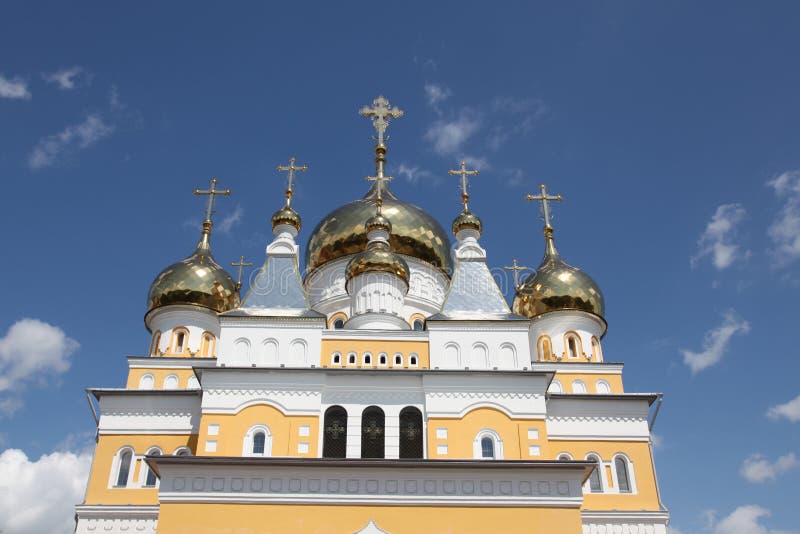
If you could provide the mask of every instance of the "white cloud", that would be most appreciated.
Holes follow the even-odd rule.
[[[778,198],[782,201],[782,205],[768,229],[768,235],[772,243],[772,252],[780,266],[800,258],[800,171],[785,172],[767,183],[767,185],[773,188]]]
[[[431,182],[440,182],[433,172],[421,168],[417,166],[406,165],[405,163],[401,163],[397,170],[397,174],[405,179],[412,184],[416,184],[423,180]]]
[[[747,214],[745,208],[739,204],[723,204],[718,207],[698,240],[698,251],[690,260],[692,266],[696,265],[703,258],[709,256],[714,267],[718,270],[723,270],[731,266],[736,260],[746,256],[748,252],[742,252],[740,245],[735,242],[737,226],[744,220]]]
[[[78,342],[70,338],[59,328],[39,320],[26,318],[18,321],[11,326],[5,336],[0,339],[0,392],[18,390],[30,383],[42,383],[46,377],[63,373],[70,368],[70,357],[79,347]]]
[[[751,455],[745,459],[740,469],[740,473],[747,481],[755,483],[762,483],[768,480],[775,480],[778,476],[798,467],[800,463],[794,453],[790,453],[780,457],[774,462],[770,462],[764,455],[756,453]]]
[[[244,214],[244,209],[238,205],[231,213],[223,218],[217,225],[219,231],[226,234],[230,232],[234,226],[238,224],[241,220]]]
[[[0,74],[0,98],[19,99],[29,100],[32,96],[27,87],[27,83],[24,79],[17,77],[11,78],[7,78]]]
[[[792,422],[796,422],[800,421],[800,395],[799,395],[788,402],[770,407],[767,412],[767,416],[773,419],[785,418]]]
[[[651,433],[651,440],[653,447],[657,449],[663,447],[664,443],[663,437],[659,434]]]
[[[768,529],[761,521],[771,515],[769,510],[763,507],[756,505],[744,505],[736,508],[732,513],[713,525],[713,532],[716,534],[778,534],[782,531]]]
[[[750,327],[749,323],[740,317],[732,309],[723,314],[723,323],[718,327],[706,332],[703,343],[703,350],[699,352],[683,349],[684,362],[694,374],[718,363],[722,358],[732,337],[737,334],[749,333]]]
[[[426,83],[424,86],[424,90],[427,104],[439,114],[441,114],[440,104],[452,96],[452,91],[447,87],[441,84],[431,83]]]
[[[443,156],[451,156],[461,151],[463,146],[478,130],[481,124],[481,118],[475,111],[465,108],[453,118],[449,119],[441,119],[434,122],[429,128],[424,135],[424,139],[432,143],[434,151]]]
[[[105,123],[102,117],[97,114],[89,114],[82,123],[68,126],[60,132],[40,139],[29,156],[28,163],[31,168],[35,170],[54,165],[65,155],[81,149],[87,148],[113,133],[113,127]]]
[[[16,449],[8,449],[0,453],[0,532],[12,534],[36,534],[44,532],[70,534],[74,531],[74,505],[83,501],[91,460],[91,453],[57,452],[41,456],[37,461],[31,461],[23,451]]]
[[[70,90],[75,88],[80,85],[89,84],[91,79],[88,73],[81,66],[72,66],[74,67],[64,68],[51,73],[46,73],[42,75],[44,80],[50,83],[56,84],[62,90]]]

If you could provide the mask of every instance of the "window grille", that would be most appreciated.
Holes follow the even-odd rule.
[[[365,409],[362,415],[361,458],[385,458],[384,448],[385,440],[385,421],[384,412],[376,406],[372,406]]]
[[[265,439],[266,437],[264,432],[256,432],[253,437],[253,447],[252,451],[254,455],[263,455],[265,450]]]
[[[347,421],[347,414],[344,408],[338,406],[334,406],[327,409],[324,416],[323,457],[328,458],[346,458]]]
[[[482,458],[492,459],[495,457],[494,448],[494,441],[489,437],[484,437],[481,441]]]
[[[400,458],[423,458],[423,439],[422,416],[421,412],[417,409],[413,407],[406,407],[400,413]]]

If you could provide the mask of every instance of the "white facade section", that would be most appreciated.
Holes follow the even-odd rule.
[[[133,505],[77,505],[76,510],[76,534],[125,534],[129,533],[146,534],[155,534],[157,529],[158,515],[159,506]]]
[[[430,343],[430,369],[463,369],[467,368],[477,370],[522,370],[531,368],[531,355],[529,344],[528,321],[464,321],[449,320],[445,321],[429,321],[427,326]]]
[[[143,392],[136,390],[107,390],[99,393],[100,417],[97,431],[101,434],[197,434],[200,417],[200,394],[167,393],[163,391]]]
[[[219,366],[286,367],[306,367],[319,366],[319,357],[321,350],[321,333],[324,326],[322,319],[285,318],[277,317],[249,317],[221,316],[221,326],[220,348],[217,362]]]
[[[172,330],[179,329],[184,330],[188,333],[185,343],[185,352],[192,356],[200,356],[203,333],[211,333],[217,340],[220,335],[220,326],[218,316],[214,311],[199,306],[181,305],[172,305],[157,308],[149,313],[145,319],[147,326],[154,336],[155,345],[151,345],[150,355],[155,356],[167,355],[175,351],[175,337]],[[212,343],[208,357],[214,357],[216,343]]]
[[[403,318],[404,306],[404,297],[409,288],[404,281],[395,275],[383,272],[367,272],[353,278],[349,283],[350,300],[349,321],[345,324],[345,328],[379,330],[406,330],[411,328],[407,319]]]
[[[581,514],[582,518],[582,534],[605,534],[609,533],[632,534],[668,534],[669,513],[665,511],[655,511],[651,512],[643,511],[630,512],[620,511],[593,511],[583,510]]]
[[[550,440],[583,440],[648,441],[650,436],[648,425],[649,405],[646,397],[636,397],[632,395],[627,399],[569,398],[559,397],[550,399],[547,406],[547,432]]]
[[[545,335],[550,337],[553,356],[556,361],[583,362],[599,362],[603,361],[599,340],[605,333],[607,327],[605,322],[597,316],[586,312],[569,310],[571,311],[554,311],[532,318],[530,325],[530,346],[536,352],[540,337]],[[569,350],[568,339],[570,334],[576,335],[579,341],[574,354]],[[598,348],[593,356],[592,343],[593,337]],[[541,361],[541,355],[533,353],[533,361]]]

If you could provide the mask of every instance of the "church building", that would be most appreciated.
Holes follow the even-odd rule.
[[[550,203],[562,200],[544,187],[526,200],[541,203],[544,219],[542,263],[522,280],[516,259],[507,269],[513,273],[516,293],[510,306],[491,272],[481,235],[484,222],[470,209],[468,178],[478,173],[464,164],[449,173],[460,179],[461,207],[453,210],[452,238],[432,215],[395,197],[385,173],[387,126],[404,113],[381,96],[359,111],[376,128],[375,171],[365,196],[334,209],[304,238],[299,214],[292,205],[296,177],[308,169],[292,160],[277,170],[289,175],[283,204],[272,216],[273,238],[247,288],[242,287],[242,270],[251,265],[240,258],[236,280],[213,259],[211,241],[215,201],[232,193],[212,180],[209,189],[193,191],[208,198],[200,239],[192,254],[163,270],[150,285],[144,322],[149,334],[139,356],[129,356],[126,387],[87,389],[97,425],[96,447],[84,502],[75,507],[78,534],[165,533],[273,533],[368,534],[435,533],[666,534],[670,515],[661,500],[652,453],[652,430],[663,396],[625,390],[621,364],[603,350],[605,301],[599,285],[585,272],[567,263],[556,248]],[[305,241],[305,268],[301,271],[299,241]]]

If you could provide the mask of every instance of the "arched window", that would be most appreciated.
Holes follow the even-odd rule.
[[[355,353],[350,353],[348,356],[348,364],[356,365],[356,359],[357,357]]]
[[[248,363],[250,356],[250,341],[244,338],[240,338],[234,341],[234,348],[235,360],[240,364]]]
[[[601,479],[601,475],[602,465],[599,458],[595,455],[588,455],[586,458],[587,461],[592,462],[596,464],[596,466],[589,478],[589,486],[590,492],[595,493],[601,493],[603,490]]]
[[[384,447],[385,441],[385,418],[383,410],[376,406],[370,406],[365,409],[362,414],[361,458],[385,458],[385,453]]]
[[[116,475],[114,485],[116,487],[126,487],[128,482],[133,454],[133,451],[129,448],[125,448],[118,452],[116,466]]]
[[[156,331],[153,335],[150,350],[150,355],[155,356],[159,356],[159,348],[161,337],[161,331]]]
[[[565,334],[565,339],[567,350],[567,356],[570,358],[578,358],[582,352],[582,349],[580,339],[573,331],[569,333]]]
[[[399,458],[423,458],[423,437],[422,416],[421,411],[414,407],[406,407],[400,413],[400,435]]]
[[[366,353],[363,355],[362,364],[365,365],[372,365],[372,356],[370,353]]]
[[[214,347],[215,339],[214,335],[209,332],[204,332],[201,339],[200,356],[203,357],[209,357],[213,356],[214,352]]]
[[[337,352],[332,355],[331,364],[334,365],[339,365],[341,362],[341,354]]]
[[[156,487],[157,480],[155,472],[143,463],[146,473],[144,485],[146,487]],[[147,455],[154,456],[161,456],[161,450],[157,448],[153,448],[147,451]]]
[[[481,457],[485,459],[495,459],[494,442],[490,437],[486,436],[481,439]]]
[[[475,343],[472,347],[468,364],[471,369],[484,369],[489,367],[488,358],[488,348],[482,343]]]
[[[417,355],[412,353],[409,358],[409,365],[412,367],[416,367],[418,364],[418,360]]]
[[[177,328],[173,330],[172,338],[173,336],[172,352],[176,354],[182,354],[186,351],[188,343],[188,331],[184,328]]]
[[[602,354],[600,344],[597,338],[593,336],[591,339],[592,355],[592,361],[602,361]]]
[[[445,344],[443,352],[443,367],[448,368],[456,368],[460,367],[460,346],[453,342]]]
[[[572,392],[576,394],[583,394],[587,393],[586,385],[581,379],[577,379],[572,382]]]
[[[562,393],[563,391],[563,387],[560,381],[555,379],[553,380],[552,380],[548,389],[549,394],[550,393]]]
[[[513,344],[508,343],[504,343],[500,346],[499,355],[499,367],[502,369],[514,369],[517,365],[516,354],[516,350]]]
[[[388,355],[384,353],[380,353],[382,354],[379,354],[379,358],[378,362],[380,366],[386,366],[388,363]]]
[[[553,356],[552,351],[552,342],[550,337],[546,335],[542,335],[539,339],[538,344],[538,351],[539,359],[543,361],[548,361],[552,360]]]
[[[412,326],[414,331],[422,331],[424,328],[424,323],[422,319],[415,319]]]
[[[491,429],[482,429],[476,436],[473,442],[473,457],[476,459],[503,459],[503,444],[498,433]]]
[[[596,392],[599,394],[607,394],[611,393],[611,388],[609,383],[605,380],[601,379],[596,382]]]
[[[632,487],[629,467],[627,459],[620,455],[616,457],[614,461],[617,478],[617,484],[620,493],[632,493]]]
[[[164,378],[163,389],[167,390],[176,389],[178,388],[178,378],[176,374],[171,374]]]
[[[179,447],[173,454],[176,456],[191,456],[191,452],[189,448],[187,447]]]
[[[140,379],[138,389],[154,389],[154,376],[149,373],[146,374],[142,375]]]
[[[342,406],[331,406],[326,411],[324,417],[323,440],[323,458],[346,458],[347,427],[347,412]]]
[[[198,380],[196,376],[193,375],[189,377],[187,385],[187,389],[200,389],[200,385]]]
[[[395,354],[394,359],[394,365],[397,366],[402,366],[403,362],[403,355],[398,353],[399,354]]]
[[[567,453],[560,453],[557,459],[559,461],[571,461],[572,459],[572,457]]]
[[[243,448],[243,456],[271,456],[272,436],[268,427],[262,424],[258,424],[249,429],[245,436]]]

